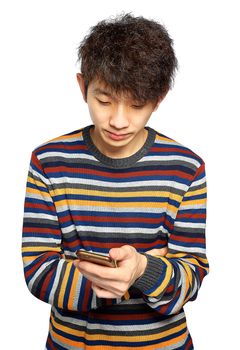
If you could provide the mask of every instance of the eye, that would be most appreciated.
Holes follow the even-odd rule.
[[[107,105],[111,103],[107,101],[103,101],[98,99],[97,100],[100,104]]]
[[[132,105],[132,107],[136,109],[140,109],[144,107],[146,105]]]

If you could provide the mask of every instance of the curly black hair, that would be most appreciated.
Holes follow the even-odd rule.
[[[91,28],[89,34],[85,36],[77,49],[78,58],[77,62],[81,62],[81,72],[83,75],[87,96],[87,89],[90,82],[95,79],[102,82],[114,93],[128,95],[135,100],[143,102],[150,101],[156,101],[158,97],[163,95],[172,87],[178,64],[173,47],[173,42],[164,26],[155,21],[147,19],[141,16],[137,17],[132,16],[131,13],[123,14],[101,21]]]

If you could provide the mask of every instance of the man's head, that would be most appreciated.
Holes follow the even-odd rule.
[[[81,61],[81,70],[85,88],[85,100],[87,100],[87,92],[89,84],[93,81],[97,80],[104,84],[115,95],[125,95],[138,102],[158,101],[159,97],[164,97],[167,92],[172,85],[177,67],[177,60],[174,53],[172,40],[163,26],[155,21],[146,19],[142,17],[134,17],[129,14],[124,14],[112,19],[100,21],[97,25],[91,27],[90,32],[83,40],[78,47],[78,61]]]

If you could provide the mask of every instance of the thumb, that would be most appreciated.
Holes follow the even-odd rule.
[[[126,245],[119,248],[114,248],[110,249],[109,254],[112,259],[120,261],[123,260],[125,260],[131,257],[134,253],[135,249],[132,247],[128,245]]]

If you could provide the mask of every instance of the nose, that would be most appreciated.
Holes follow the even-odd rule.
[[[123,104],[119,104],[112,112],[109,122],[110,126],[116,129],[123,129],[128,127],[129,125],[129,123],[127,111]]]

